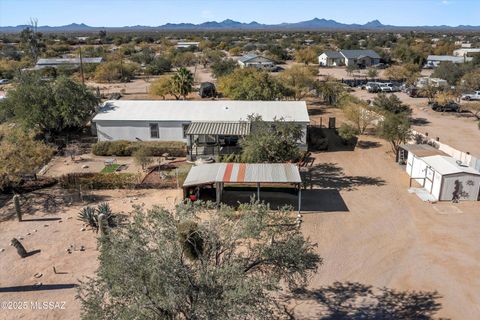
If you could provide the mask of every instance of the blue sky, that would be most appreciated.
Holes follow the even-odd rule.
[[[213,20],[220,21],[228,18],[244,22],[256,21],[262,23],[296,22],[311,19],[315,17],[335,20],[346,23],[364,23],[376,19],[385,24],[400,25],[457,25],[461,24],[480,25],[480,0],[297,0],[139,0],[0,0],[0,26],[26,24],[30,18],[37,18],[40,25],[65,25],[73,22],[84,23],[93,26],[105,26],[148,25],[155,26],[170,22],[174,23],[183,22],[199,23]]]

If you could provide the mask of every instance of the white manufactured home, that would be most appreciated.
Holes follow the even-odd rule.
[[[106,101],[93,120],[99,141],[113,141],[117,140],[140,141],[178,141],[185,142],[190,147],[194,146],[197,151],[199,145],[219,148],[226,147],[232,148],[236,146],[239,138],[250,134],[249,116],[254,115],[261,116],[264,121],[272,122],[276,119],[281,119],[301,125],[304,134],[299,144],[302,149],[306,149],[306,136],[307,126],[310,122],[305,101],[230,101],[226,100],[208,101],[122,100]]]
[[[429,193],[438,201],[466,200],[475,201],[480,200],[480,172],[471,167],[464,165],[460,162],[449,156],[439,154],[422,157],[415,154],[417,152],[408,152],[408,157],[406,163],[406,171],[412,179],[416,181]]]

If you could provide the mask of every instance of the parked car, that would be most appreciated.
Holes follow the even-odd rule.
[[[380,85],[380,91],[383,92],[398,92],[400,90],[398,86],[397,86],[392,83],[384,83]]]
[[[480,100],[480,91],[475,91],[475,92],[470,94],[466,94],[462,95],[461,99],[464,100],[470,101],[471,100]]]
[[[7,79],[0,79],[0,84],[5,84],[9,83],[9,80]]]
[[[432,110],[439,112],[459,112],[460,108],[458,104],[454,102],[450,102],[444,105],[441,105],[437,103],[433,103],[432,106]]]
[[[375,82],[369,82],[365,85],[365,89],[370,93],[376,93],[381,91],[380,88],[381,83]]]

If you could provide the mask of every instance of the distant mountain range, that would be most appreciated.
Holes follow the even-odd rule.
[[[211,21],[198,24],[186,23],[169,23],[158,26],[145,26],[141,25],[118,27],[97,27],[74,23],[62,26],[39,26],[38,30],[44,32],[93,32],[102,30],[113,31],[145,31],[152,30],[161,31],[184,30],[188,31],[192,30],[196,31],[207,30],[305,30],[342,30],[391,31],[407,31],[411,30],[426,31],[480,31],[480,26],[461,25],[457,26],[449,26],[445,25],[435,26],[401,26],[385,25],[376,19],[365,24],[346,24],[331,20],[315,18],[311,20],[294,23],[268,24],[262,24],[254,21],[249,23],[244,23],[228,19],[220,22]],[[6,33],[19,32],[29,25],[18,25],[16,26],[0,26],[0,33]]]

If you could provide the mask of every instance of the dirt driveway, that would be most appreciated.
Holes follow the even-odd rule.
[[[316,154],[314,188],[334,188],[335,196],[324,202],[316,205],[321,212],[305,213],[302,229],[305,235],[318,244],[318,252],[324,259],[324,264],[313,278],[310,287],[317,288],[339,282],[356,282],[377,287],[386,287],[399,290],[410,290],[437,291],[442,298],[438,300],[443,306],[437,315],[454,319],[477,319],[480,312],[480,252],[479,246],[480,208],[479,202],[464,202],[459,204],[443,203],[431,204],[422,202],[419,198],[407,192],[409,184],[408,176],[401,167],[395,164],[384,141],[363,135],[359,141],[371,141],[365,149],[357,148],[353,151],[322,153]],[[319,304],[312,301],[302,301],[295,310],[302,319],[313,319],[320,310]]]

